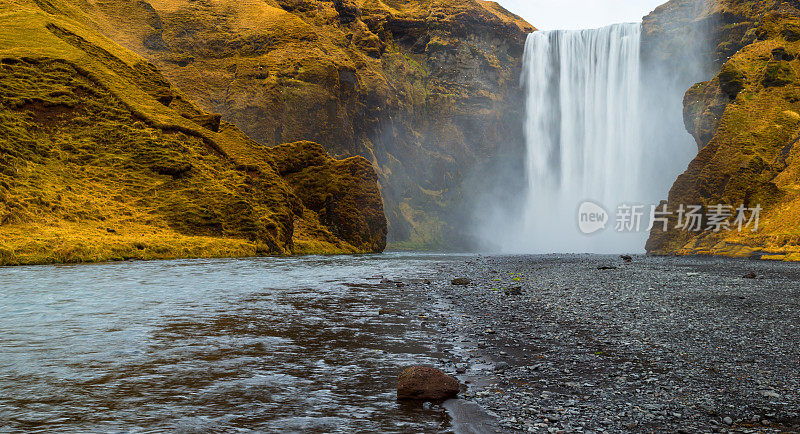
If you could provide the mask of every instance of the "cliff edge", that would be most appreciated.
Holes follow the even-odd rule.
[[[522,128],[523,97],[518,85],[525,37],[535,28],[495,3],[473,0],[420,0],[390,3],[371,0],[268,0],[264,1],[102,0],[90,6],[98,28],[118,42],[152,61],[168,78],[208,110],[219,113],[258,142],[270,146],[302,140],[318,142],[338,158],[361,156],[370,161],[378,172],[390,228],[390,239],[396,247],[421,248],[461,248],[476,192],[464,187],[467,179],[498,157],[512,160],[523,151]]]
[[[680,10],[686,12],[674,28],[688,29],[698,25],[707,26],[712,43],[707,57],[716,61],[712,80],[698,83],[689,89],[684,98],[684,119],[687,129],[695,138],[700,152],[670,190],[668,203],[670,211],[677,214],[680,205],[698,205],[704,215],[700,231],[676,230],[677,216],[672,217],[669,231],[654,230],[647,244],[649,253],[688,255],[694,254],[800,260],[800,147],[795,146],[800,138],[800,5],[795,1],[718,1],[696,2],[673,0],[654,12],[644,24],[669,22],[668,16]],[[727,207],[734,213],[730,220],[735,222],[740,206],[751,210],[762,208],[757,232],[753,224],[741,232],[736,224],[717,230],[707,215],[715,213],[717,204]],[[666,27],[651,25],[649,29],[655,38]],[[754,217],[751,211],[746,218]]]

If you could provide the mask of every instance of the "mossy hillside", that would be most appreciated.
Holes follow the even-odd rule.
[[[138,2],[107,0],[96,3],[95,20],[105,33],[156,63],[168,77],[210,110],[218,112],[261,143],[271,145],[302,140],[318,141],[337,157],[362,156],[371,161],[379,173],[394,241],[430,239],[439,244],[455,223],[453,210],[464,178],[474,164],[490,155],[518,152],[507,143],[520,143],[522,106],[517,87],[525,35],[534,28],[494,3],[470,0],[397,2],[288,0],[257,2],[162,1]],[[412,222],[399,208],[405,202],[427,217]],[[441,194],[444,200],[432,202],[426,192]],[[446,228],[431,239],[429,228]],[[417,223],[422,220],[436,222],[423,228]]]
[[[764,256],[773,259],[797,259],[800,248],[799,216],[800,162],[795,145],[800,134],[800,44],[792,31],[799,22],[800,11],[788,11],[785,4],[775,11],[761,2],[740,2],[735,9],[744,22],[751,23],[749,34],[756,38],[741,48],[723,64],[718,75],[709,82],[700,83],[688,91],[685,100],[687,129],[695,135],[701,150],[685,173],[678,178],[670,193],[669,202],[674,211],[679,204],[709,206],[719,204],[755,206],[764,206],[759,232],[744,231],[688,233],[675,230],[665,233],[654,231],[648,244],[648,251],[660,254],[714,254],[734,256]]]
[[[276,161],[276,168],[314,217],[336,237],[368,251],[383,251],[386,246],[387,226],[383,208],[374,204],[381,204],[381,197],[375,186],[378,180],[370,162],[361,157],[353,157],[342,160],[335,160],[329,157],[321,145],[306,141],[272,147],[269,151]]]
[[[304,205],[275,170],[275,161],[265,149],[231,126],[193,106],[149,64],[87,28],[87,18],[66,3],[49,2],[46,13],[36,4],[0,3],[5,12],[0,18],[0,131],[0,226],[3,263],[75,262],[133,258],[145,259],[196,256],[240,256],[293,253],[295,243],[313,245],[316,250],[304,247],[303,254],[374,251],[334,237]],[[294,226],[309,228],[295,234]],[[366,205],[381,208],[379,202]],[[370,189],[377,194],[377,184]]]
[[[4,208],[0,221],[2,229],[83,222],[94,230],[81,230],[84,246],[91,246],[99,240],[107,241],[110,233],[125,235],[129,227],[149,227],[162,239],[167,232],[175,235],[237,238],[248,243],[239,243],[249,252],[288,254],[291,234],[284,225],[291,210],[282,215],[267,204],[289,204],[289,194],[278,186],[267,186],[258,178],[250,178],[210,151],[202,139],[179,132],[171,132],[149,127],[135,116],[111,94],[77,72],[73,66],[60,60],[41,59],[28,61],[5,59],[0,70],[0,92],[3,98],[0,129],[4,138],[0,144],[0,182],[4,187]],[[149,257],[138,245],[131,245],[123,257]],[[38,244],[20,241],[19,257],[28,257],[24,247]],[[86,257],[63,255],[78,261],[103,256],[97,252]],[[81,242],[82,236],[65,236],[72,242]],[[81,227],[72,223],[64,229],[76,230]],[[50,262],[46,256],[33,262]]]

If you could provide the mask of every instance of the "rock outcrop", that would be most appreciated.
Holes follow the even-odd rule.
[[[668,21],[669,14],[683,7],[688,12],[682,22],[684,27],[710,22],[712,47],[706,56],[717,60],[714,79],[696,84],[686,94],[684,101],[684,116],[687,129],[695,138],[700,151],[685,173],[678,178],[669,194],[669,209],[676,213],[681,204],[702,206],[702,229],[697,232],[674,229],[678,218],[673,215],[668,232],[655,228],[647,245],[648,252],[656,254],[706,254],[800,260],[800,235],[798,221],[800,214],[800,148],[795,146],[800,136],[800,5],[794,0],[762,1],[732,1],[696,2],[691,8],[690,2],[673,0],[655,12],[644,24]],[[736,225],[716,231],[707,216],[716,204],[733,208],[732,221],[736,219],[738,207],[762,208],[758,230],[753,232],[754,225],[740,232]],[[661,30],[654,25],[650,30],[656,39]]]
[[[301,140],[317,141],[336,157],[363,156],[378,170],[390,226],[390,240],[402,247],[452,247],[463,238],[457,226],[463,226],[473,191],[464,191],[464,182],[480,167],[494,163],[493,159],[522,153],[522,100],[518,85],[525,37],[534,28],[493,2],[473,0],[420,0],[386,3],[369,0],[162,1],[106,0],[94,3],[92,13],[106,34],[155,63],[170,79],[210,111],[217,112],[262,144],[273,145]]]
[[[376,176],[369,161],[357,156],[343,161],[331,159],[318,144],[298,143],[272,148],[257,143],[216,114],[204,112],[167,81],[153,65],[101,35],[96,17],[86,13],[84,5],[60,0],[4,1],[0,2],[0,224],[0,265],[160,258],[380,252],[385,245],[386,225]],[[147,40],[150,46],[161,47],[162,41],[154,32]]]

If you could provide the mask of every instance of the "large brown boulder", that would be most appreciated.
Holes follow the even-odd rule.
[[[403,400],[439,401],[457,397],[460,389],[460,382],[455,378],[450,376],[439,370],[434,368],[415,366],[404,370],[399,376],[398,387],[397,391],[398,399]]]

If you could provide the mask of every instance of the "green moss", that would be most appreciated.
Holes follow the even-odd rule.
[[[717,120],[706,146],[702,148],[684,175],[677,180],[670,193],[670,206],[693,203],[709,205],[726,204],[735,208],[741,205],[762,207],[759,231],[690,234],[678,231],[654,234],[648,242],[648,251],[665,254],[715,254],[742,257],[768,252],[770,257],[783,258],[795,257],[799,248],[785,242],[796,233],[800,202],[799,170],[795,143],[800,127],[800,98],[797,93],[800,81],[795,71],[800,42],[798,21],[791,16],[771,10],[766,3],[722,1],[723,7],[740,11],[744,16],[764,14],[761,23],[753,19],[753,27],[746,34],[756,33],[760,39],[742,48],[728,60],[714,80],[697,85],[690,90],[685,101],[687,117],[695,120],[712,113]],[[720,101],[719,94],[724,94],[736,101]]]
[[[744,87],[746,77],[744,73],[738,69],[736,65],[732,63],[726,63],[721,70],[718,76],[721,89],[726,93],[730,99],[735,99]]]
[[[766,87],[777,87],[784,86],[792,82],[795,78],[794,73],[789,63],[785,61],[771,61],[767,63],[762,84]]]

